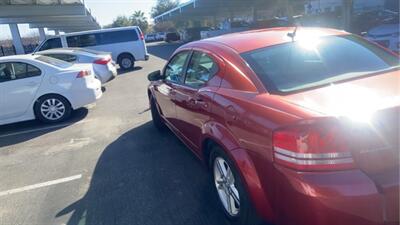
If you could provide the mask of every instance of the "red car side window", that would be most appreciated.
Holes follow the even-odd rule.
[[[194,52],[192,56],[191,60],[188,66],[185,82],[185,84],[191,87],[195,88],[199,88],[203,86],[216,74],[218,70],[218,66],[217,65],[212,58],[205,53],[199,52]]]
[[[183,83],[184,77],[184,70],[188,57],[191,53],[189,51],[185,51],[180,53],[174,56],[174,57],[168,64],[166,67],[165,72],[165,79],[174,83]]]

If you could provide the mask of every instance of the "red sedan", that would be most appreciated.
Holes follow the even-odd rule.
[[[228,35],[187,44],[176,51],[162,72],[157,71],[149,75],[150,85],[148,91],[154,125],[161,130],[168,126],[209,168],[216,194],[226,215],[233,224],[248,225],[258,224],[260,220],[282,225],[389,225],[399,224],[399,170],[400,86],[399,57],[384,49],[360,37],[342,31],[312,28],[276,28]]]

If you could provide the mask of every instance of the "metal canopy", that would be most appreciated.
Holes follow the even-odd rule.
[[[0,5],[4,4],[5,5],[9,4],[10,5],[45,5],[64,4],[81,4],[81,1],[79,0],[0,0]]]
[[[247,1],[239,0],[192,0],[160,15],[154,18],[155,22],[167,20],[194,18],[200,19],[210,17],[230,17],[235,14],[243,12],[251,12],[254,7],[261,8],[267,7],[271,5],[274,1],[264,1],[262,5],[257,6],[260,1],[252,0],[245,0]]]
[[[46,36],[44,28],[55,31],[56,35],[61,31],[67,32],[76,31],[80,31],[100,29],[101,28],[99,24],[86,7],[82,0],[0,0],[0,24],[9,24],[11,33],[13,38],[14,45],[17,54],[25,54],[17,24],[26,23],[30,25],[30,28],[39,28],[40,40],[44,40]]]
[[[90,17],[86,15],[81,15],[83,16],[45,16],[25,17],[16,17],[18,18],[10,17],[6,18],[2,17],[0,17],[0,24],[5,24],[16,23],[20,24],[27,23],[33,24],[38,23],[47,23],[47,22],[63,24],[71,22],[96,22],[93,17]]]
[[[56,28],[64,32],[63,25],[67,26],[67,30],[76,23],[85,23],[85,26],[81,30],[88,28],[95,29],[99,29],[100,25],[85,6],[81,0],[0,0],[0,24],[7,24],[28,23],[36,27]],[[34,25],[37,24],[44,24],[49,22],[49,26]]]
[[[154,18],[156,23],[169,20],[179,21],[184,22],[189,20],[194,21],[207,21],[212,20],[216,22],[220,20],[240,18],[246,18],[250,20],[265,19],[271,19],[276,16],[282,16],[293,15],[293,13],[304,10],[304,4],[309,0],[287,0],[283,1],[277,0],[191,0]],[[288,7],[289,3],[292,7]]]

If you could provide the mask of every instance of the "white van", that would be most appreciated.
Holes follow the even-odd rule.
[[[86,48],[106,52],[110,52],[114,61],[120,65],[120,68],[126,70],[134,68],[135,61],[141,61],[148,60],[149,57],[145,43],[144,36],[140,28],[136,26],[128,27],[106,29],[89,31],[64,34],[49,38],[44,41],[36,48],[35,52],[40,51],[57,48],[64,48],[73,47]]]

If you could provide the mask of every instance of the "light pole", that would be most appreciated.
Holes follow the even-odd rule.
[[[342,0],[342,25],[344,30],[349,31],[351,28],[351,22],[353,7],[353,0]]]

